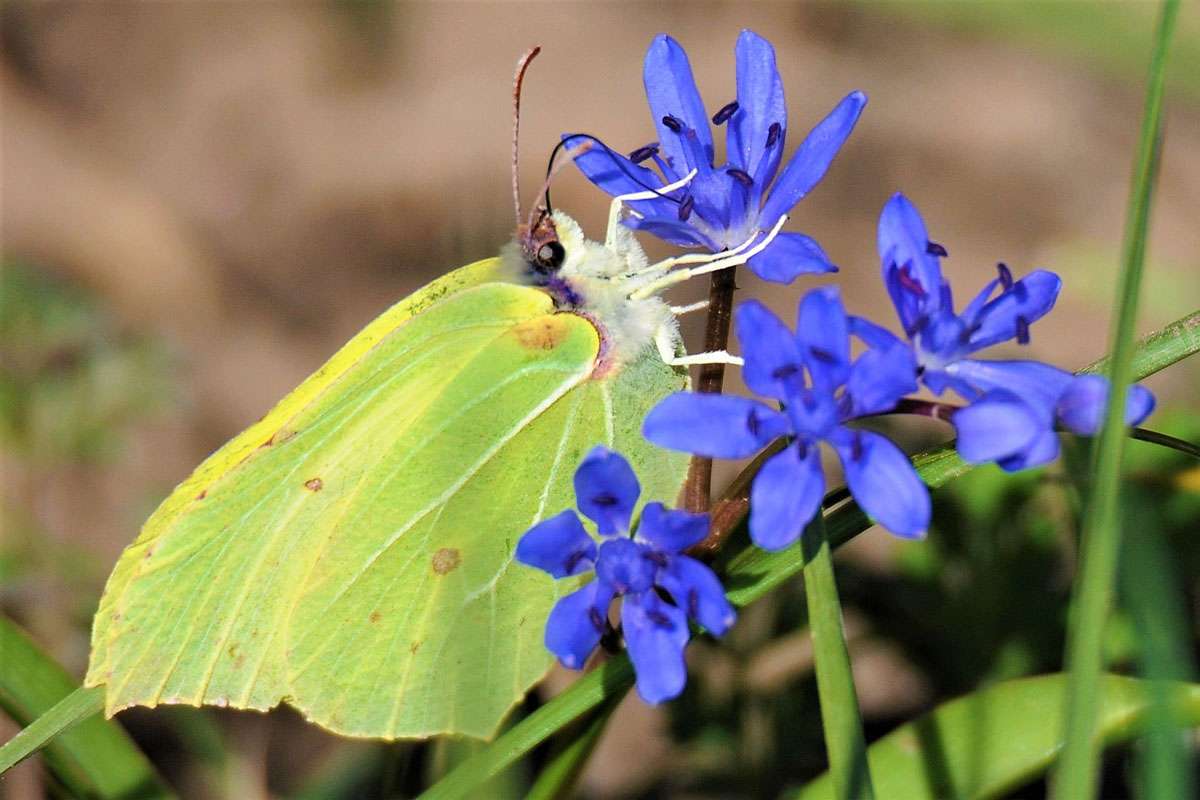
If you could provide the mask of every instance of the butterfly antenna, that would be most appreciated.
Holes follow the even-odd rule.
[[[514,77],[513,94],[512,165],[512,187],[516,221],[516,225],[520,226],[522,220],[520,196],[518,163],[519,159],[519,137],[521,92],[524,76],[529,65],[540,52],[540,46],[535,46],[522,55],[517,64]]]

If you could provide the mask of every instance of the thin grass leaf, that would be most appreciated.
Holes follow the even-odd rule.
[[[1186,720],[1180,719],[1170,701],[1173,682],[1193,680],[1196,668],[1191,658],[1187,614],[1182,601],[1185,595],[1167,544],[1162,535],[1156,499],[1144,489],[1134,489],[1124,510],[1127,534],[1123,541],[1119,584],[1122,606],[1130,612],[1138,639],[1139,671],[1146,680],[1149,704],[1144,749],[1137,754],[1136,771],[1143,796],[1153,798],[1196,797],[1193,754],[1185,737]]]
[[[801,539],[807,560],[803,570],[809,623],[812,638],[821,717],[828,759],[836,796],[840,800],[872,800],[874,793],[871,775],[867,761],[864,734],[844,631],[841,607],[834,574],[831,548],[826,538],[823,516],[818,513],[807,527]]]
[[[621,654],[588,674],[522,721],[421,796],[425,798],[454,798],[470,796],[477,786],[524,755],[565,726],[613,697],[624,695],[633,686],[634,674],[626,656]],[[728,548],[718,566],[732,602],[741,607],[763,596],[802,570],[804,562],[800,546],[771,554],[746,544]],[[1140,339],[1132,359],[1135,380],[1141,380],[1200,351],[1200,310]],[[914,465],[926,484],[934,489],[973,469],[958,457],[953,443],[913,456]],[[832,548],[837,548],[872,525],[853,501],[825,513],[826,534]],[[1085,369],[1102,368],[1108,359],[1101,359]]]
[[[539,773],[537,779],[526,796],[526,800],[556,800],[560,798],[569,797],[588,760],[597,746],[608,723],[620,700],[618,695],[583,722],[576,735],[562,749],[555,753]]]
[[[1107,373],[1111,386],[1104,424],[1095,449],[1094,481],[1083,519],[1080,574],[1075,586],[1065,662],[1071,677],[1065,717],[1066,745],[1054,782],[1055,795],[1064,798],[1092,798],[1096,790],[1099,744],[1095,734],[1104,627],[1108,616],[1120,541],[1119,498],[1125,438],[1125,396],[1133,374],[1134,329],[1148,233],[1150,209],[1162,140],[1162,114],[1167,50],[1179,8],[1178,0],[1164,1],[1157,30],[1126,225],[1126,237],[1118,282],[1116,305]]]
[[[635,677],[631,663],[625,654],[619,654],[583,676],[564,692],[515,725],[511,729],[421,795],[426,800],[473,796],[477,787],[528,753],[544,740],[607,700],[624,695],[633,685]]]
[[[103,703],[102,691],[81,689],[66,671],[42,651],[29,637],[7,618],[0,617],[0,707],[17,722],[29,725],[0,748],[0,774],[54,740],[44,753],[46,765],[55,780],[73,797],[108,798],[147,798],[172,796],[147,760],[120,726],[99,716]]]

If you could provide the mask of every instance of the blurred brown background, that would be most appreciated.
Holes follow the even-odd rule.
[[[732,46],[739,27],[752,27],[776,45],[789,103],[790,149],[848,90],[866,90],[871,104],[823,184],[798,207],[791,226],[815,236],[839,265],[848,308],[896,326],[878,277],[874,222],[886,197],[901,188],[921,206],[934,236],[952,253],[946,267],[960,297],[973,295],[1003,259],[1019,274],[1040,266],[1061,272],[1067,284],[1055,313],[1034,328],[1032,354],[1070,368],[1103,353],[1155,6],[1151,3],[821,4],[390,4],[334,2],[6,3],[2,8],[2,235],[6,270],[21,269],[24,290],[7,293],[5,358],[24,394],[20,424],[8,424],[3,461],[6,552],[0,601],[74,671],[86,663],[86,624],[108,569],[153,505],[207,453],[257,417],[372,317],[434,276],[495,252],[511,233],[509,170],[510,82],[515,58],[534,42],[544,47],[525,84],[521,179],[529,203],[559,133],[585,130],[626,151],[654,138],[641,87],[641,56],[654,33],[668,31],[686,46],[710,110],[734,97]],[[1196,4],[1185,4],[1169,88],[1167,134],[1139,330],[1147,331],[1198,307],[1200,291],[1200,27]],[[569,170],[555,184],[556,203],[601,237],[608,199]],[[654,736],[625,736],[627,776],[599,770],[588,784],[597,791],[633,786],[654,770]],[[1193,363],[1150,380],[1163,406],[1195,410],[1200,373]],[[69,407],[112,436],[84,449],[62,443],[60,409]],[[49,294],[89,313],[63,335],[53,314],[15,325]],[[99,348],[109,359],[40,400],[40,384]],[[812,279],[768,290],[747,275],[742,287],[787,313]],[[321,735],[301,730],[298,746],[324,753]],[[880,687],[882,703],[912,689],[901,682]],[[681,289],[679,299],[702,297],[703,285]],[[698,318],[687,334],[697,348]]]

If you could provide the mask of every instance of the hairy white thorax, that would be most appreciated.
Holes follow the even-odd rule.
[[[506,247],[503,253],[506,267],[519,281],[543,288],[553,297],[558,308],[587,317],[598,329],[601,339],[601,358],[606,368],[617,368],[639,357],[645,349],[656,347],[656,337],[667,331],[673,350],[678,350],[681,342],[675,317],[668,305],[656,295],[634,297],[638,290],[651,285],[663,276],[665,269],[650,269],[648,258],[629,228],[617,225],[611,242],[607,244],[587,239],[578,223],[562,212],[554,211],[552,217],[564,255],[562,264],[553,274],[545,275],[531,270],[515,242]]]

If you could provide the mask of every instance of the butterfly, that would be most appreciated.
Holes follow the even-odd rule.
[[[373,321],[264,416],[205,460],[156,510],[120,558],[108,582],[94,622],[87,686],[104,686],[107,714],[135,705],[186,704],[265,710],[286,702],[315,723],[339,734],[390,739],[452,734],[489,738],[507,713],[552,665],[542,640],[546,616],[559,595],[578,587],[513,563],[516,541],[529,526],[573,504],[572,474],[578,462],[597,443],[622,451],[643,479],[643,501],[673,501],[686,475],[685,457],[651,446],[640,433],[642,418],[663,396],[688,387],[687,365],[738,359],[726,353],[683,355],[676,316],[703,306],[671,307],[658,294],[687,277],[742,263],[770,241],[761,237],[725,254],[687,254],[652,264],[621,219],[634,199],[670,194],[692,177],[674,185],[614,199],[604,242],[589,241],[571,217],[542,203],[523,225],[519,208],[517,239],[498,256],[466,265],[424,286]],[[514,87],[515,120],[519,120],[520,82],[536,48],[520,61]]]

